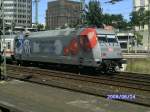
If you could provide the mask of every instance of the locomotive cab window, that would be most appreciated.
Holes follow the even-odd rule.
[[[98,36],[98,41],[101,43],[106,43],[107,41],[106,35],[98,35],[97,38]]]
[[[108,43],[118,43],[117,39],[115,35],[107,35]]]

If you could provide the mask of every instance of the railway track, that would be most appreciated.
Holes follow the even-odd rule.
[[[37,70],[39,71],[35,71],[38,69],[35,68],[25,68],[21,69],[15,66],[10,66],[13,67],[18,70],[16,71],[25,72],[25,74],[27,70],[28,72],[32,73],[30,74],[35,73],[39,75],[50,75],[50,76],[63,78],[74,79],[82,81],[83,81],[87,80],[86,81],[94,83],[98,83],[110,85],[124,87],[136,89],[147,91],[150,91],[150,80],[146,77],[145,76],[145,80],[135,79],[135,77],[127,77],[124,75],[122,75],[122,77],[116,75],[118,74],[116,74],[112,76],[93,76],[83,75],[79,75],[71,73],[61,72],[51,70],[47,70],[39,69]],[[64,75],[60,76],[60,73]],[[51,72],[51,74],[48,73]]]
[[[11,75],[7,75],[11,78],[20,79],[26,81],[42,84],[46,85],[50,85],[50,86],[62,88],[85,93],[99,96],[106,97],[107,99],[108,95],[117,95],[119,94],[130,95],[128,94],[137,96],[133,99],[118,99],[120,100],[132,103],[140,104],[141,105],[150,106],[150,99],[149,95],[150,89],[150,83],[148,77],[150,76],[145,76],[139,80],[134,77],[135,76],[132,77],[133,74],[128,73],[126,77],[126,75],[122,73],[114,75],[109,76],[107,75],[96,76],[82,75],[71,73],[62,72],[58,71],[48,70],[36,68],[26,67],[20,67],[12,65],[7,65],[8,70],[8,74],[12,74]],[[138,74],[137,77],[142,77],[143,75]]]

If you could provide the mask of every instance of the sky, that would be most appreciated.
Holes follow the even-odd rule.
[[[123,15],[125,19],[129,20],[130,16],[129,16],[133,9],[133,1],[131,0],[124,0],[113,5],[111,4],[105,3],[106,1],[110,1],[108,0],[100,0],[101,6],[103,9],[103,13],[116,14],[121,14]],[[39,19],[38,17],[39,23],[40,23],[44,24],[45,22],[46,11],[47,7],[47,2],[49,1],[53,1],[51,0],[40,0],[39,5]],[[32,19],[33,18],[32,20],[34,23],[35,19],[35,4],[33,1],[33,15]],[[85,0],[86,4],[87,3],[91,0]],[[73,0],[76,1],[80,1],[78,0]]]

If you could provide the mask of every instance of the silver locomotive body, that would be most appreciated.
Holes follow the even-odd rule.
[[[104,68],[103,65],[106,66],[107,61],[104,60],[108,60],[119,61],[122,59],[121,54],[120,46],[117,40],[116,39],[117,43],[113,43],[109,44],[108,42],[102,43],[101,42],[101,38],[99,38],[100,33],[105,34],[109,33],[107,32],[103,32],[105,31],[101,29],[89,28],[83,28],[79,29],[65,29],[57,30],[45,31],[33,33],[26,37],[19,39],[21,38],[16,38],[15,41],[15,58],[18,60],[26,61],[52,63],[63,64],[72,65],[83,66],[87,66],[97,68]],[[103,57],[104,53],[107,53],[106,57]],[[114,66],[118,66],[118,62],[114,64],[116,65]],[[110,49],[114,50],[110,52],[109,51]],[[103,50],[106,49],[108,50]]]

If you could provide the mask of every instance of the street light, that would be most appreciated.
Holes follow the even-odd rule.
[[[150,19],[149,17],[148,26],[148,55],[150,55]],[[150,11],[150,0],[148,0],[148,11]]]
[[[128,29],[128,41],[127,46],[128,52],[129,54],[129,49],[130,41],[129,43],[130,34]]]
[[[4,66],[3,71],[4,69],[4,74],[3,74],[5,79],[6,77],[7,79],[6,66],[6,51],[5,53],[6,49],[5,51],[6,47],[5,36],[5,26],[4,13],[4,0],[1,0],[2,6],[2,14],[3,28],[3,36],[2,40],[3,40],[2,44],[4,47],[3,51],[4,49]]]

